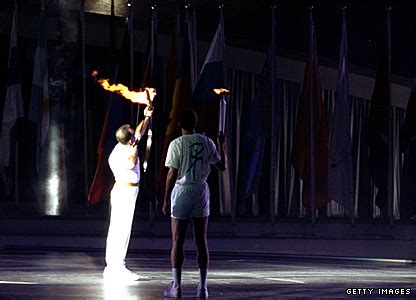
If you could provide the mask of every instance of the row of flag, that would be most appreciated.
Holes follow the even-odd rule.
[[[302,197],[303,206],[314,221],[315,211],[332,200],[341,204],[350,215],[353,223],[355,206],[354,197],[354,181],[352,160],[351,121],[351,104],[349,90],[348,52],[346,10],[342,9],[342,18],[337,91],[331,132],[328,127],[325,112],[319,73],[315,27],[313,17],[313,7],[309,10],[309,54],[306,64],[301,95],[298,106],[296,127],[294,135],[291,161],[296,175],[303,180]],[[378,66],[369,116],[368,141],[370,152],[370,171],[374,184],[378,190],[376,204],[385,215],[393,219],[392,202],[392,159],[393,151],[391,125],[391,112],[393,108],[391,101],[390,34],[390,11],[387,9],[386,24],[386,40]],[[245,198],[255,193],[261,176],[263,159],[267,137],[271,136],[272,142],[274,133],[265,131],[268,127],[263,125],[262,110],[263,102],[269,98],[268,91],[270,90],[272,99],[276,99],[276,88],[267,83],[268,79],[274,82],[276,78],[270,67],[274,62],[270,59],[278,54],[274,52],[267,54],[266,65],[253,103],[247,139],[254,139],[246,179]],[[413,87],[408,103],[407,111],[401,133],[402,145],[401,149],[404,153],[416,136],[416,125],[412,110],[415,92]],[[270,201],[271,215],[277,215],[277,201],[273,190],[276,179],[270,183],[271,194]],[[278,164],[273,156],[278,154],[272,148],[270,162]],[[276,49],[274,36],[272,36],[271,49]],[[272,113],[272,122],[279,116]],[[411,162],[415,158],[406,158]]]
[[[320,84],[313,9],[310,9],[310,43],[298,113],[292,153],[292,163],[296,173],[303,181],[303,206],[310,212],[332,200],[339,202],[352,214],[354,205],[350,124],[350,112],[351,106],[349,98],[346,11],[342,11],[342,19],[337,94],[332,131],[329,135],[323,107],[322,90]],[[193,106],[199,113],[200,130],[212,137],[216,134],[216,120],[211,116],[218,116],[218,97],[212,92],[213,88],[226,87],[227,71],[225,67],[225,40],[223,15],[221,6],[218,27],[201,70],[197,76],[195,12],[191,6],[186,7],[186,30],[183,47],[178,47],[180,20],[173,31],[170,59],[170,75],[166,77],[168,89],[165,103],[161,103],[161,96],[155,97],[155,106],[170,113],[164,128],[159,128],[159,133],[165,132],[159,152],[153,155],[155,187],[159,200],[163,198],[166,169],[163,164],[168,144],[179,135],[177,125],[177,114],[182,107]],[[276,72],[276,44],[275,27],[272,27],[272,41],[263,77],[268,79],[258,86],[252,109],[251,124],[247,137],[255,140],[248,166],[245,183],[245,197],[256,193],[266,141],[270,134],[276,142],[278,128],[271,126],[273,132],[265,134],[261,123],[262,103],[269,89],[273,105],[277,101]],[[116,128],[122,124],[135,122],[135,107],[126,107],[126,102],[120,100],[116,94],[111,94],[98,149],[98,164],[89,192],[88,202],[92,205],[108,199],[112,181],[112,176],[108,166],[107,159],[116,141],[113,137]],[[373,159],[389,153],[384,160],[388,167],[391,148],[389,123],[391,106],[390,77],[390,39],[388,34],[385,50],[378,66],[369,119],[369,135],[375,143],[370,145]],[[40,163],[39,156],[48,131],[49,122],[47,49],[44,8],[42,4],[39,22],[38,39],[35,56],[32,88],[28,118],[37,126],[36,152]],[[10,160],[10,132],[17,119],[23,116],[23,107],[17,50],[16,8],[12,25],[8,73],[8,83],[2,121],[1,142],[1,165],[8,168]],[[112,81],[116,83],[127,77],[132,88],[133,61],[132,44],[132,10],[129,6],[121,50]],[[150,44],[147,63],[142,81],[142,86],[153,85],[157,88],[163,83],[154,81],[160,71],[156,44],[157,36],[157,10],[153,8]],[[408,104],[408,109],[402,131],[401,145],[404,152],[415,136],[415,93],[413,89]],[[228,171],[219,179],[221,203],[230,203],[233,194],[232,172]],[[115,32],[114,2],[112,1],[111,27],[109,32]],[[389,184],[384,177],[380,183],[376,178],[377,170],[373,169],[375,185]],[[387,32],[390,31],[390,17],[387,11]],[[145,159],[149,159],[151,149],[146,149]],[[278,117],[273,111],[272,122]],[[271,195],[275,204],[275,189]],[[271,26],[277,26],[274,18]],[[114,41],[109,43],[116,46]]]
[[[158,155],[159,164],[153,163],[154,171],[155,191],[159,202],[163,200],[166,170],[164,166],[164,161],[169,143],[180,134],[177,125],[177,114],[183,107],[192,106],[198,111],[203,111],[210,108],[214,115],[218,115],[217,108],[210,100],[219,99],[213,92],[213,88],[225,86],[225,72],[223,55],[225,47],[223,21],[222,16],[206,60],[198,77],[197,78],[196,69],[195,12],[191,6],[186,6],[186,33],[184,39],[183,47],[178,47],[177,42],[180,25],[179,16],[172,38],[171,53],[170,57],[171,75],[167,79],[168,85],[172,89],[166,93],[171,97],[170,101],[169,116],[166,126],[161,132],[165,132],[160,154],[154,154],[150,157],[151,153],[149,135],[146,150],[141,160],[147,168],[149,159],[155,161],[155,155]],[[120,106],[122,102],[111,97],[101,136],[98,154],[98,164],[90,190],[88,200],[90,204],[95,204],[108,199],[111,188],[112,177],[107,160],[111,150],[115,144],[113,136],[116,128],[129,120],[121,120],[122,112],[113,106]],[[142,87],[149,86],[160,88],[162,84],[154,78],[162,77],[158,57],[156,44],[157,38],[157,11],[153,6],[152,11],[151,25],[148,52],[148,57],[142,81]],[[212,117],[204,113],[199,113],[199,123],[207,126],[201,129],[212,137],[216,132],[216,122],[212,122]],[[123,45],[128,45],[132,29],[132,9],[128,6],[128,17],[126,21],[125,34],[123,40]],[[161,116],[158,110],[162,110],[164,105],[160,102],[162,97],[157,95],[153,102],[156,109],[155,115]],[[128,54],[129,47],[121,47],[120,58],[134,58]],[[125,61],[119,60],[116,71],[126,64]],[[142,187],[144,183],[148,174],[142,174]],[[114,78],[116,84],[119,80]],[[194,82],[195,87],[191,89]],[[196,102],[191,100],[201,100]]]
[[[10,46],[8,66],[8,76],[6,94],[3,110],[0,143],[1,147],[0,160],[2,178],[10,177],[14,166],[11,165],[11,161],[15,159],[11,153],[11,149],[14,149],[12,143],[16,141],[15,137],[12,137],[12,132],[17,120],[24,116],[24,109],[22,93],[22,86],[21,82],[22,78],[17,36],[17,3],[15,0],[15,7],[13,17],[10,39]],[[39,172],[41,152],[47,137],[49,125],[49,99],[48,84],[49,86],[47,47],[46,38],[45,10],[43,1],[42,0],[38,28],[38,33],[33,72],[33,77],[28,118],[36,128],[36,140],[33,151],[36,153],[36,168]],[[11,192],[10,187],[6,183],[6,194]],[[9,183],[12,181],[5,181]]]

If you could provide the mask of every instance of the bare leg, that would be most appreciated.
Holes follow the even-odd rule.
[[[207,242],[207,233],[208,221],[208,217],[194,217],[192,218],[194,238],[196,245],[198,253],[197,255],[198,265],[200,269],[207,269],[209,264],[209,252]]]
[[[208,217],[192,217],[194,237],[198,252],[197,257],[199,269],[199,281],[197,291],[197,298],[208,298],[207,280],[209,261],[209,252],[207,242],[207,235]]]
[[[183,246],[186,238],[187,227],[190,220],[175,219],[171,218],[172,241],[171,260],[172,268],[181,268],[183,264],[184,258],[184,250]]]

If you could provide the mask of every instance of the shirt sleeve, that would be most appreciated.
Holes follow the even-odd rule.
[[[179,169],[180,165],[179,156],[180,158],[180,149],[179,149],[177,144],[173,142],[171,142],[168,148],[168,149],[165,162],[165,166],[167,167],[171,167],[177,169]]]
[[[208,152],[208,159],[210,163],[211,164],[215,164],[221,160],[221,157],[217,150],[215,145],[213,141],[209,138],[207,138]]]

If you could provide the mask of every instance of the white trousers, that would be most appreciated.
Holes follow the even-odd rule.
[[[106,248],[106,263],[108,269],[117,269],[125,267],[125,259],[129,243],[135,208],[136,199],[139,191],[138,187],[127,186],[116,183],[111,192],[111,207],[110,222],[107,239]]]

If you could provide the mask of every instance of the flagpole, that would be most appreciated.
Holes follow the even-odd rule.
[[[276,33],[276,6],[272,6],[272,26],[271,49],[271,90],[272,88],[271,95],[272,106],[271,119],[271,158],[270,181],[270,220],[272,225],[275,223],[276,213],[278,211],[277,200],[276,181],[277,163],[277,112],[276,77],[276,41],[275,37]]]
[[[85,65],[86,61],[85,52],[85,46],[86,40],[85,36],[86,32],[85,23],[85,5],[84,0],[81,0],[80,21],[81,19],[81,35],[82,35],[81,39],[82,59],[82,88],[83,110],[83,129],[84,133],[83,137],[84,141],[83,153],[84,157],[84,191],[85,199],[89,198],[88,197],[89,189],[89,170],[88,165],[89,167],[88,152],[88,140],[87,133],[88,129],[87,124],[87,111],[86,88],[86,82]],[[85,206],[88,201],[87,201],[84,202]]]
[[[387,39],[387,67],[388,85],[389,117],[389,149],[388,172],[388,207],[389,222],[392,226],[394,222],[393,201],[393,164],[394,160],[393,155],[393,114],[391,100],[391,29],[390,18],[391,6],[386,7]]]
[[[309,79],[310,81],[310,117],[310,195],[310,211],[311,223],[314,224],[316,223],[315,214],[315,162],[314,127],[314,109],[313,94],[314,90],[313,81],[313,76],[311,75]],[[312,68],[312,66],[315,62],[314,47],[314,40],[315,36],[313,18],[313,6],[309,6],[310,28],[309,54],[309,67]]]
[[[155,57],[154,57],[156,49],[155,50],[156,44],[155,37],[156,33],[155,31],[157,24],[157,15],[156,4],[151,6],[152,11],[151,20],[151,36],[150,59],[150,74],[149,79],[152,84],[154,84],[154,65]],[[143,166],[144,173],[146,173],[152,144],[153,132],[152,126],[153,116],[151,116],[149,120],[147,136],[145,155],[144,159]],[[149,197],[149,226],[153,225],[155,206],[154,208],[154,204],[153,197]],[[148,175],[144,174],[144,183]]]

